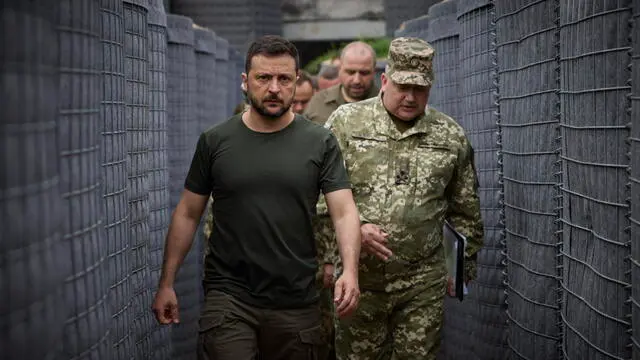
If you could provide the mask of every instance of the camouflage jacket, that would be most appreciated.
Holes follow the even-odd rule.
[[[368,222],[381,226],[389,235],[388,246],[395,255],[386,262],[363,252],[360,262],[360,285],[365,289],[389,291],[403,289],[420,282],[435,286],[446,279],[446,274],[443,244],[443,220],[448,219],[458,231],[468,238],[466,269],[467,280],[475,277],[475,258],[483,240],[483,231],[477,189],[477,176],[473,164],[473,150],[461,127],[451,117],[429,108],[413,127],[402,133],[398,131],[383,105],[380,96],[357,103],[343,105],[334,112],[325,125],[333,131],[341,147],[352,186],[355,200],[363,223]]]

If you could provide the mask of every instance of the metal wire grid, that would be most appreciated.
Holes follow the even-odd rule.
[[[101,0],[102,75],[103,79],[102,88],[101,127],[102,140],[101,144],[102,184],[102,195],[104,225],[108,267],[106,285],[109,289],[108,301],[111,318],[111,332],[110,337],[115,359],[124,359],[129,357],[133,350],[133,340],[131,336],[131,323],[133,319],[131,300],[131,290],[129,282],[130,268],[129,250],[127,154],[125,108],[124,39],[124,12],[121,0]]]
[[[168,153],[167,88],[167,49],[166,16],[161,0],[149,0],[148,26],[147,30],[148,38],[149,105],[150,137],[149,162],[149,229],[150,235],[148,253],[149,279],[147,285],[153,295],[157,287],[161,272],[165,239],[170,221],[171,212],[170,207]],[[150,331],[151,350],[150,359],[170,359],[172,350],[170,327],[162,326],[151,326]]]
[[[225,39],[217,35],[216,38],[217,45],[216,46],[216,77],[217,89],[216,98],[218,109],[216,113],[220,118],[215,119],[216,122],[220,122],[226,120],[231,115],[233,108],[228,103],[226,96],[227,91],[234,86],[240,87],[240,83],[236,84],[232,84],[230,80],[228,60],[229,42]]]
[[[478,327],[472,337],[472,352],[477,355],[480,359],[490,360],[499,359],[507,359],[509,352],[507,348],[507,332],[505,328],[508,319],[505,311],[504,306],[491,305],[476,299],[477,309],[473,309],[472,315],[476,317],[475,321],[478,323]]]
[[[216,72],[216,60],[215,51],[217,42],[215,33],[206,29],[194,29],[197,44],[202,44],[196,47],[196,70],[198,75],[197,80],[197,103],[198,133],[204,131],[215,124],[217,119],[213,118],[216,111],[216,102],[211,100],[216,98],[217,81]]]
[[[475,334],[474,344],[474,352],[487,359],[500,359],[506,357],[507,347],[506,341],[505,290],[503,282],[504,262],[503,225],[500,218],[502,207],[500,203],[501,183],[499,179],[498,158],[498,140],[497,109],[495,99],[497,88],[495,81],[496,71],[495,35],[494,10],[489,1],[460,1],[460,6],[467,10],[458,17],[460,28],[460,64],[461,116],[459,122],[464,128],[475,151],[475,162],[479,180],[479,190],[484,228],[484,245],[478,255],[477,279],[474,290],[477,294],[478,312],[473,313],[477,322],[485,328]],[[491,323],[491,331],[485,330]]]
[[[2,231],[0,238],[0,293],[7,295],[0,306],[0,352],[7,360],[34,359],[54,359],[61,343],[66,312],[64,308],[63,293],[64,281],[70,271],[64,272],[69,254],[63,249],[61,224],[69,214],[61,213],[60,174],[58,156],[60,152],[55,115],[58,103],[58,41],[56,30],[55,5],[47,0],[29,1],[4,1],[0,17],[0,105],[3,113],[0,119],[0,215]]]
[[[423,18],[428,22],[428,30],[427,39],[435,49],[434,64],[435,81],[430,94],[429,105],[445,113],[458,121],[460,113],[459,60],[460,51],[459,46],[456,7],[458,1],[448,0],[430,7],[428,16]],[[477,296],[475,283],[470,289],[470,294],[462,304],[456,299],[445,296],[444,303],[442,342],[442,355],[448,359],[467,358],[473,353],[472,349],[473,345],[469,339],[474,338],[470,335],[480,330],[480,326],[473,315],[478,309]],[[449,23],[449,27],[440,27],[439,24]],[[468,339],[461,343],[460,339]]]
[[[131,325],[136,345],[135,352],[136,359],[144,359],[151,353],[150,331],[153,321],[149,307],[153,298],[149,286],[150,273],[148,263],[148,255],[150,239],[149,227],[150,203],[150,156],[151,136],[149,114],[149,92],[147,15],[148,17],[147,0],[124,1],[125,35],[126,109],[129,171],[130,249],[129,253],[131,264],[130,284],[132,293],[133,321]]]
[[[560,7],[560,46],[562,126],[563,145],[562,154],[565,175],[562,189],[564,201],[563,221],[564,227],[563,276],[562,280],[564,340],[563,352],[566,359],[627,359],[630,355],[629,321],[630,307],[628,302],[630,285],[628,257],[629,253],[627,173],[629,162],[627,144],[629,119],[627,96],[630,91],[629,53],[630,49],[629,38],[630,1],[611,1],[607,2],[586,0],[580,2],[564,1]]]
[[[560,337],[557,259],[558,254],[557,225],[557,178],[558,148],[557,144],[558,112],[557,47],[556,0],[495,0],[499,94],[500,138],[502,149],[500,156],[504,187],[504,212],[507,270],[507,298],[509,325],[508,341],[512,357],[518,359],[558,359]]]
[[[196,61],[194,47],[193,21],[189,18],[168,13],[167,18],[168,44],[167,53],[167,85],[169,144],[169,167],[171,208],[174,209],[179,200],[193,155],[199,132],[198,118],[195,109],[197,105],[197,96]],[[175,286],[180,306],[180,324],[172,326],[173,349],[172,358],[194,359],[195,355],[197,334],[197,322],[199,314],[201,285],[199,281],[201,272],[198,268],[198,236],[177,275]]]
[[[255,5],[255,0],[182,0],[174,2],[173,12],[182,15],[189,17],[197,24],[215,31],[218,36],[224,36],[231,44],[241,47],[248,43],[250,35],[259,35],[256,26],[256,14],[260,14],[262,19],[264,14],[263,20],[267,19],[266,14],[260,13]]]
[[[490,35],[492,24],[488,7],[483,7],[462,15],[459,19],[461,28],[460,43],[460,54],[461,116],[459,122],[465,130],[475,152],[475,162],[479,180],[479,188],[485,232],[484,245],[485,254],[481,258],[488,261],[479,262],[479,266],[488,271],[487,276],[492,272],[498,274],[495,281],[487,282],[478,279],[479,285],[493,287],[503,294],[501,275],[503,270],[502,261],[499,253],[502,249],[500,242],[500,233],[502,229],[499,219],[500,206],[498,196],[500,190],[497,165],[497,134],[498,130],[495,115],[496,111],[493,99],[494,92],[492,51]],[[491,304],[503,303],[500,299],[497,303],[491,300]],[[479,271],[483,277],[485,271]]]
[[[197,28],[194,33],[196,44],[195,48],[196,56],[196,71],[198,75],[197,82],[197,107],[198,133],[203,132],[215,124],[216,104],[215,97],[216,99],[216,60],[215,53],[217,43],[215,33],[207,29]],[[191,251],[197,251],[198,281],[202,281],[205,249],[207,239],[204,233],[204,221],[206,221],[206,210],[201,220],[196,237],[198,242],[198,248],[195,248]],[[204,291],[199,291],[200,295],[200,302],[204,302]]]
[[[474,311],[478,310],[478,303],[467,297],[462,303],[455,299],[445,298],[443,306],[443,324],[441,332],[441,344],[438,359],[447,360],[467,359],[472,360],[479,360],[480,358],[473,351],[473,346],[472,342],[475,342],[474,335],[478,331],[479,327],[473,315]],[[469,286],[469,295],[475,297],[475,283],[472,282]]]
[[[232,113],[238,103],[236,94],[240,87],[241,80],[239,75],[236,74],[237,64],[238,59],[237,52],[233,48],[229,48],[228,53],[229,53],[228,60],[228,71],[227,69],[229,85],[226,89],[226,93],[229,115],[232,115]]]
[[[632,311],[632,323],[633,359],[640,359],[640,243],[637,239],[640,239],[640,0],[633,0],[632,7],[633,11],[632,26],[633,31],[632,38],[632,87],[631,101],[630,144],[630,165],[629,182],[631,198],[630,228],[632,280],[632,295],[631,299]]]
[[[496,145],[497,149],[496,164],[498,180],[498,191],[497,198],[500,209],[498,214],[499,242],[498,247],[502,248],[501,256],[502,260],[501,264],[504,268],[502,278],[504,293],[505,297],[500,299],[506,306],[506,270],[506,252],[507,244],[506,240],[505,221],[506,216],[505,212],[504,170],[504,162],[502,150],[503,136],[501,124],[500,100],[500,80],[498,50],[497,21],[496,0],[490,0],[487,5],[490,19],[489,30],[489,45],[490,57],[492,65],[491,78],[493,91],[492,98],[494,105],[495,117],[497,129],[496,136]],[[507,345],[507,350],[503,351],[500,348],[500,354],[494,357],[498,359],[509,359],[513,357],[508,338],[509,334],[509,318],[505,310],[503,313],[506,319],[507,330],[502,332],[497,331],[503,338],[501,343]]]
[[[431,6],[439,2],[439,0],[424,0],[420,1],[406,0],[384,0],[383,2],[386,28],[386,32],[388,36],[394,35],[394,30],[400,26],[402,22],[412,18],[416,16],[416,14],[426,14]],[[394,36],[411,36],[409,35],[396,35]]]
[[[459,62],[459,49],[458,30],[443,33],[440,24],[457,24],[456,6],[457,0],[446,0],[431,7],[429,11],[429,33],[427,39],[434,49],[436,56],[434,56],[433,64],[435,80],[430,93],[429,101],[429,105],[444,113],[459,121],[460,109]]]
[[[235,65],[235,72],[234,76],[235,76],[237,82],[240,83],[242,82],[242,78],[241,74],[243,73],[243,67],[245,56],[245,55],[239,52],[236,52],[237,56],[236,62]],[[235,97],[236,99],[235,103],[236,105],[244,100],[242,98],[242,92],[239,88],[235,90]]]
[[[60,175],[61,207],[53,211],[60,211],[65,217],[63,224],[64,257],[67,261],[62,266],[66,275],[65,291],[67,318],[64,329],[62,357],[69,359],[89,357],[111,358],[111,343],[110,339],[111,317],[106,300],[108,295],[106,258],[107,250],[102,219],[102,178],[100,145],[102,81],[101,54],[102,56],[100,6],[99,0],[65,0],[58,3],[59,70],[60,75],[58,111],[57,115]]]
[[[435,79],[431,89],[429,100],[429,105],[457,120],[459,119],[459,109],[460,109],[458,73],[459,63],[458,59],[459,53],[458,37],[451,37],[444,39],[429,42],[435,49],[436,55],[433,61],[434,74]]]
[[[409,37],[416,37],[427,41],[428,35],[429,18],[428,13],[419,17],[409,20],[405,22],[405,27],[401,33],[394,36],[398,37],[402,36]]]
[[[235,63],[235,71],[234,76],[237,80],[238,84],[242,82],[242,77],[241,75],[244,71],[244,66],[245,54],[240,52],[236,52],[237,57]],[[239,86],[234,91],[235,95],[234,108],[235,110],[235,106],[243,101],[242,91]]]
[[[241,83],[242,78],[241,74],[245,71],[245,65],[246,55],[245,51],[240,53],[239,61],[237,65],[237,68],[236,75]],[[243,101],[243,94],[241,89],[238,89],[236,93],[237,93],[238,99],[238,103],[239,103]]]

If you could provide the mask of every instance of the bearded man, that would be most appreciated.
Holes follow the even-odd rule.
[[[246,57],[245,72],[242,76],[250,108],[203,132],[198,141],[181,199],[173,214],[166,241],[161,278],[152,308],[161,324],[179,323],[178,304],[173,285],[179,267],[191,246],[193,237],[208,200],[212,196],[213,227],[209,239],[203,280],[206,296],[199,324],[198,358],[222,360],[255,359],[258,353],[262,358],[274,360],[302,360],[322,358],[323,340],[315,277],[318,264],[312,221],[320,192],[324,193],[335,229],[345,270],[335,285],[335,306],[339,316],[349,315],[356,309],[359,297],[358,264],[360,249],[360,229],[359,218],[337,140],[329,130],[311,122],[291,111],[299,69],[299,56],[294,44],[279,36],[264,36],[251,44]]]

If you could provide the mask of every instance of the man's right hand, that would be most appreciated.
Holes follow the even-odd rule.
[[[176,293],[172,287],[162,287],[157,290],[152,308],[158,322],[164,325],[174,323],[179,323],[179,311]]]
[[[386,247],[388,234],[383,231],[378,225],[368,223],[361,226],[362,249],[368,253],[386,261],[392,254],[391,250]]]

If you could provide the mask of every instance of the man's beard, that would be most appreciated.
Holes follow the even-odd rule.
[[[285,101],[280,99],[276,96],[270,96],[266,98],[261,101],[256,98],[251,92],[247,92],[248,101],[253,110],[254,110],[263,117],[275,120],[287,113],[290,109],[292,101]],[[282,105],[281,109],[274,113],[270,112],[264,104],[264,101],[279,101]],[[295,93],[292,95],[295,96]]]
[[[372,85],[368,88],[365,86],[363,86],[359,89],[357,90],[361,90],[363,91],[359,94],[355,94],[352,90],[352,89],[348,87],[344,87],[344,89],[347,95],[351,98],[355,100],[360,101],[364,100],[368,98],[368,94]]]

